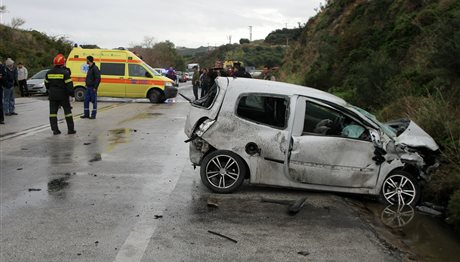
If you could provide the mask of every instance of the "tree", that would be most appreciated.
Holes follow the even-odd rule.
[[[249,44],[250,42],[250,40],[245,38],[241,38],[239,41],[239,42],[241,45],[244,44]]]
[[[11,23],[11,27],[15,29],[16,29],[25,24],[26,21],[24,19],[17,17],[16,18],[12,18]]]

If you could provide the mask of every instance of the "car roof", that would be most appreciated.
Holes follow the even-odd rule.
[[[341,106],[347,106],[347,102],[341,98],[326,92],[316,89],[304,86],[296,85],[282,82],[245,78],[218,77],[216,80],[219,86],[226,89],[231,88],[235,88],[241,90],[241,92],[253,92],[266,93],[291,96],[294,95],[299,95],[308,97],[320,100],[330,101]]]

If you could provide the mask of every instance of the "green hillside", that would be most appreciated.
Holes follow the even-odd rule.
[[[434,175],[432,180],[426,188],[425,201],[432,201],[449,206],[449,220],[460,228],[460,108],[457,103],[460,98],[460,0],[328,0],[324,8],[313,18],[309,20],[297,42],[290,45],[279,74],[282,80],[316,88],[334,93],[353,103],[379,114],[385,120],[407,117],[415,121],[434,137],[442,148],[443,162],[441,170]]]
[[[59,52],[67,56],[70,52],[73,45],[63,37],[50,37],[43,33],[34,30],[30,31],[26,30],[14,29],[8,26],[0,25],[0,57],[3,61],[8,57],[12,58],[15,62],[21,62],[29,69],[29,75],[31,75],[42,69],[51,67],[53,59]]]
[[[265,65],[273,66],[277,66],[281,64],[285,55],[286,47],[281,45],[272,45],[263,43],[263,41],[255,41],[248,44],[229,44],[218,47],[205,53],[198,53],[191,59],[196,62],[197,62],[204,67],[213,67],[216,60],[234,60],[243,61],[246,66],[253,66],[257,68],[261,68]]]

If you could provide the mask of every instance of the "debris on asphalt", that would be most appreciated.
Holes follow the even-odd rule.
[[[154,219],[159,219],[164,217],[161,215],[154,215]]]
[[[305,203],[306,199],[306,197],[303,197],[294,202],[288,209],[288,213],[291,215],[295,215],[296,214],[301,210]]]
[[[68,177],[62,177],[50,181],[49,183],[48,181],[48,192],[56,192],[61,190],[67,186],[68,186],[69,183],[65,181],[68,180]]]
[[[81,253],[77,253],[77,256],[81,256]]]
[[[82,145],[90,145],[92,143],[88,142],[86,142]]]
[[[442,214],[443,213],[432,208],[424,206],[417,206],[416,209],[421,212],[427,214],[434,216],[441,216]]]
[[[29,192],[34,191],[41,191],[41,189],[33,188],[29,188],[28,190]]]
[[[239,242],[238,241],[234,239],[229,237],[213,231],[209,230],[207,231],[210,233],[216,235],[231,241],[235,243]]]
[[[422,206],[426,206],[438,211],[443,212],[447,211],[446,210],[446,207],[438,205],[436,205],[432,203],[428,202],[424,202],[423,204],[422,202]]]
[[[311,253],[310,252],[306,251],[301,251],[297,253],[300,255],[307,256]]]
[[[95,241],[95,242],[96,247],[99,243],[99,241]]]
[[[291,200],[287,200],[271,199],[262,197],[261,200],[261,202],[271,203],[285,205],[292,205],[293,200],[292,202]]]
[[[94,157],[92,157],[94,158],[88,161],[90,162],[94,162],[103,160],[102,159],[101,155],[100,153],[96,153]]]
[[[271,203],[284,205],[288,205],[288,214],[290,215],[294,215],[298,213],[302,208],[305,204],[306,198],[304,197],[297,200],[296,201],[290,200],[271,199],[262,197],[261,200],[261,202]]]
[[[139,213],[138,215],[137,213],[136,217],[140,217]]]
[[[207,205],[208,207],[217,208],[219,207],[218,200],[216,198],[208,197],[207,201]]]
[[[23,168],[17,168],[18,171],[23,170]]]

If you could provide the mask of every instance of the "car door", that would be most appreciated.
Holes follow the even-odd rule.
[[[303,97],[298,97],[295,115],[295,123],[290,127],[292,135],[289,149],[287,171],[290,178],[299,183],[341,187],[366,188],[373,188],[377,180],[379,167],[373,159],[375,147],[370,138],[369,129],[358,119],[352,117],[329,105]]]
[[[150,87],[148,79],[153,80],[153,75],[147,71],[147,70],[143,65],[139,64],[128,64],[128,80],[126,84],[126,97],[138,98],[145,97],[146,91]]]
[[[100,67],[101,77],[101,81],[98,92],[98,96],[121,97],[125,97],[125,93],[126,85],[125,83],[126,79],[125,72],[126,74],[126,63],[122,62],[116,62],[109,61],[105,62],[101,62]]]

